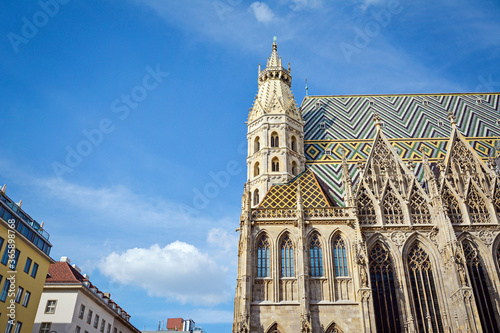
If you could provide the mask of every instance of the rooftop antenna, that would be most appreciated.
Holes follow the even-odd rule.
[[[307,78],[305,80],[305,85],[306,97],[308,97],[308,91]]]

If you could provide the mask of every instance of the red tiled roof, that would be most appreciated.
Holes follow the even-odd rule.
[[[50,265],[48,273],[49,275],[46,280],[46,283],[81,283],[85,278],[79,272],[66,262],[57,262]]]
[[[177,329],[179,330],[183,328],[183,319],[181,318],[168,318],[167,321],[167,330],[173,329],[171,330]]]

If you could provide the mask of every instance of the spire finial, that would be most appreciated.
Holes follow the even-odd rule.
[[[308,91],[307,78],[305,80],[305,85],[306,97],[308,97]]]
[[[381,125],[381,119],[377,111],[374,111],[373,118],[374,123],[375,121],[375,125],[378,131],[379,129],[380,131]]]
[[[456,126],[456,118],[451,110],[448,113],[448,118],[451,124],[452,128],[455,128]]]

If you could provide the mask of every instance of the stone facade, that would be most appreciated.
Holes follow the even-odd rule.
[[[341,183],[341,189],[331,188],[305,160],[304,147],[308,138],[304,136],[304,120],[296,107],[290,88],[290,70],[282,68],[275,41],[266,69],[259,72],[259,93],[249,115],[248,130],[248,179],[243,197],[238,254],[239,260],[234,315],[233,332],[497,332],[500,319],[499,275],[500,251],[500,181],[495,156],[483,158],[461,132],[452,111],[447,113],[450,130],[444,158],[430,158],[423,145],[420,151],[413,152],[419,159],[404,160],[384,133],[389,124],[381,122],[382,110],[372,109],[374,134],[367,159],[349,160],[346,149],[338,151],[340,159],[337,177]],[[278,171],[272,164],[277,156],[281,165]],[[489,134],[476,140],[500,139]],[[276,133],[280,145],[270,144]],[[343,199],[340,205],[333,197],[340,195]],[[297,144],[292,147],[292,136]],[[491,103],[498,110],[499,104]]]

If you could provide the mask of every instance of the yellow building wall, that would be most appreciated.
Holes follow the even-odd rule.
[[[22,322],[22,327],[20,333],[31,333],[35,317],[50,264],[53,260],[37,248],[15,229],[9,227],[8,223],[0,218],[0,237],[4,240],[0,250],[0,261],[3,256],[6,247],[9,243],[9,238],[20,252],[16,268],[15,273],[8,273],[11,271],[9,267],[0,263],[0,275],[3,276],[0,283],[0,293],[3,288],[7,278],[14,277],[11,283],[11,288],[5,302],[0,302],[0,332],[4,333],[11,313],[15,316],[15,323]],[[22,287],[24,290],[19,304],[14,302],[18,287]],[[27,290],[31,293],[27,308],[22,305]],[[32,260],[31,266],[27,274],[23,271],[28,257]],[[35,263],[39,265],[36,278],[30,277]],[[12,282],[15,286],[12,290]],[[12,333],[16,330],[14,326]],[[11,299],[14,305],[12,307]]]

